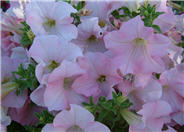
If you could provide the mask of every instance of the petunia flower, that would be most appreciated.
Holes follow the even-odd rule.
[[[43,94],[45,106],[51,111],[52,110],[63,110],[69,108],[69,104],[76,104],[81,105],[82,102],[86,102],[87,100],[88,99],[84,96],[75,92],[75,90],[71,87],[75,79],[79,76],[84,73],[84,71],[77,63],[64,60],[59,67],[50,74],[48,78],[48,83],[44,93]]]
[[[99,21],[97,17],[93,17],[88,19],[82,20],[82,23],[78,25],[78,35],[77,39],[72,40],[72,42],[73,42],[83,49],[84,54],[85,53],[90,51],[93,52],[105,52],[106,50],[105,45],[103,39],[103,31],[98,24]]]
[[[160,77],[160,82],[163,88],[163,91],[162,100],[164,100],[169,103],[172,109],[174,115],[176,115],[176,117],[173,116],[175,121],[178,122],[176,121],[180,122],[180,118],[177,117],[178,114],[184,115],[184,99],[183,101],[184,93],[184,65],[182,64],[178,65],[176,67],[162,73]]]
[[[84,74],[77,78],[72,86],[76,92],[84,95],[88,97],[91,96],[97,97],[100,96],[105,96],[109,98],[113,97],[112,96],[113,86],[119,83],[121,79],[117,73],[117,69],[110,58],[103,54],[98,52],[94,53],[89,52],[89,53],[86,54],[84,58],[80,58],[79,61],[79,63],[84,70],[85,68],[86,72]]]
[[[168,50],[172,44],[170,40],[166,36],[159,34],[154,34],[153,29],[148,27],[145,27],[143,21],[142,21],[140,16],[138,16],[134,18],[126,22],[121,26],[120,30],[116,31],[109,32],[104,38],[106,47],[107,48],[116,54],[116,56],[114,59],[115,63],[120,67],[121,72],[125,75],[128,73],[134,73],[132,74],[141,73],[148,74],[153,72],[157,72],[158,73],[164,71],[163,62],[160,58],[167,54]]]
[[[159,100],[162,96],[162,88],[158,81],[153,78],[152,76],[148,75],[133,75],[130,78],[131,74],[128,75],[124,76],[122,82],[118,84],[118,88],[123,94],[123,95],[128,97],[133,104],[131,108],[137,110],[141,109],[142,105],[148,102],[153,101]]]
[[[73,104],[70,104],[71,107],[69,111],[67,110],[63,110],[62,112],[58,113],[54,119],[53,124],[47,124],[43,127],[42,132],[62,132],[110,132],[109,128],[102,124],[102,123],[95,121],[94,120],[94,116],[87,110],[77,105]]]
[[[72,16],[71,18],[70,15],[72,13],[76,13],[77,11],[69,4],[65,2],[59,1],[58,3],[52,0],[47,2],[39,1],[41,2],[33,1],[26,5],[26,10],[25,12],[26,16],[26,20],[27,24],[31,27],[31,29],[35,35],[46,35],[48,34],[53,35],[57,35],[65,39],[65,40],[69,40],[73,39],[77,37],[77,28],[72,24],[73,20]]]
[[[35,38],[33,43],[30,49],[29,50],[29,54],[38,64],[36,67],[36,76],[39,82],[42,83],[46,83],[46,77],[43,76],[48,76],[49,72],[50,73],[61,64],[63,60],[75,61],[73,62],[75,62],[78,56],[82,56],[82,51],[79,47],[72,43],[70,43],[64,40],[59,38],[58,36],[52,35],[44,35]]]
[[[160,100],[159,101],[151,102],[144,104],[141,110],[137,112],[138,114],[142,115],[142,120],[144,124],[144,127],[140,126],[141,127],[135,126],[130,126],[129,131],[132,132],[162,132],[162,128],[164,124],[164,123],[168,123],[170,120],[169,114],[172,112],[170,105],[167,102]]]
[[[93,12],[88,16],[87,17],[85,16],[81,18],[83,19],[91,17],[98,17],[99,21],[99,26],[102,28],[104,28],[108,26],[108,24],[110,24],[109,20],[109,16],[112,11],[119,8],[123,5],[123,2],[121,1],[105,0],[106,1],[96,0],[94,1],[87,1],[86,4],[85,8],[90,11]]]

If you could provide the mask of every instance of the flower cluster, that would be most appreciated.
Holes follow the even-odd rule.
[[[116,1],[112,0],[102,1],[89,1],[55,0],[42,1],[30,0],[9,1],[10,6],[5,6],[9,9],[2,8],[1,13],[1,56],[2,60],[1,69],[1,132],[14,130],[30,132],[36,131],[49,132],[117,132],[122,131],[137,132],[174,132],[183,130],[184,120],[184,23],[183,6],[184,2],[176,2],[164,0],[150,1],[152,0],[124,1]]]

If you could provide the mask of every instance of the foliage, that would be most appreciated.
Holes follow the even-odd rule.
[[[43,126],[47,124],[48,123],[52,123],[54,118],[54,116],[46,110],[44,110],[39,113],[41,114],[35,113],[35,116],[39,119],[39,123],[38,121],[37,126],[41,126],[39,125]]]
[[[17,90],[17,95],[21,94],[22,95],[26,89],[30,89],[32,91],[36,88],[37,88],[39,84],[36,78],[35,73],[35,65],[31,64],[29,64],[27,68],[24,68],[22,64],[20,64],[20,65],[17,70],[18,71],[12,72],[13,82],[14,82],[18,85]]]
[[[73,22],[71,23],[77,26],[81,23],[80,17],[78,13],[71,13],[71,17],[73,17]]]
[[[23,126],[18,123],[14,121],[11,121],[11,124],[7,126],[7,132],[26,132],[26,130]]]
[[[20,44],[21,43],[24,47],[30,46],[33,42],[35,36],[31,30],[29,25],[28,25],[25,21],[21,23],[23,26],[24,27],[20,29],[23,33],[21,40]]]
[[[35,115],[39,120],[37,124],[35,125],[37,126],[24,126],[24,128],[25,128],[27,132],[41,132],[42,128],[48,123],[52,123],[54,118],[54,116],[46,110],[44,110],[40,112],[40,115],[39,113],[35,113]]]
[[[72,16],[74,20],[73,20],[72,24],[76,25],[77,26],[81,23],[80,16],[80,10],[83,9],[84,5],[85,7],[85,1],[80,1],[76,4],[78,5],[73,5],[73,7],[79,12],[75,13],[71,13],[71,18]]]
[[[103,96],[100,97],[97,103],[98,104],[94,104],[93,99],[94,98],[90,97],[90,101],[88,105],[88,103],[83,103],[84,107],[88,109],[95,117],[95,120],[103,123],[108,126],[111,130],[113,132],[117,132],[121,130],[123,131],[127,131],[128,129],[128,124],[123,118],[120,113],[121,110],[124,109],[129,108],[132,104],[129,100],[120,93],[117,94],[113,92],[113,99],[108,100]]]
[[[138,15],[139,13],[138,12],[129,10],[127,7],[123,6],[122,7],[118,9],[113,11],[111,14],[117,19],[124,18],[129,17],[127,18],[132,18]],[[120,14],[121,9],[123,12],[123,14]]]
[[[142,5],[139,9],[140,10],[140,14],[143,18],[142,21],[143,19],[144,23],[145,26],[154,28],[156,30],[161,33],[161,30],[158,25],[154,25],[153,23],[156,18],[160,15],[164,13],[165,12],[157,12],[156,9],[156,5],[151,6],[148,2],[147,4]]]
[[[76,4],[78,5],[73,5],[74,8],[78,11],[82,9],[85,5],[85,1],[80,1]]]

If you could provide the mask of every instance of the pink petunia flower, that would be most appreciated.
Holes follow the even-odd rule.
[[[73,40],[73,42],[83,49],[84,54],[85,53],[89,51],[94,52],[102,52],[106,51],[105,45],[103,39],[102,40],[103,35],[103,31],[98,24],[99,22],[98,18],[96,17],[91,17],[93,18],[86,19],[82,21],[82,23],[78,25],[78,35],[77,39]]]
[[[153,78],[152,76],[148,75],[140,75],[140,74],[135,76],[133,75],[126,75],[121,83],[118,84],[118,88],[123,94],[123,95],[128,97],[133,104],[132,108],[136,110],[140,110],[143,104],[144,104],[151,101],[155,101],[160,99],[162,95],[162,88],[158,81]]]
[[[44,83],[46,83],[46,79],[49,74],[62,63],[63,60],[67,60],[75,62],[78,56],[82,56],[82,51],[79,47],[72,43],[70,43],[64,40],[59,38],[58,36],[52,35],[44,35],[35,38],[33,43],[30,49],[29,48],[29,52],[30,56],[39,64],[36,67],[36,76],[39,82],[43,84]]]
[[[79,61],[80,66],[86,70],[86,71],[84,74],[77,78],[72,86],[76,92],[84,95],[89,97],[90,96],[98,97],[99,96],[105,96],[109,98],[113,97],[112,96],[113,86],[119,83],[121,79],[117,73],[117,69],[113,63],[112,64],[112,60],[105,55],[101,53],[95,52],[97,53],[92,53],[90,52],[86,54],[84,58],[80,58]]]
[[[65,2],[59,1],[60,2],[56,2],[52,0],[53,1],[41,2],[30,2],[30,3],[26,5],[26,22],[30,25],[31,29],[35,35],[47,35],[45,34],[57,35],[65,39],[65,40],[69,40],[73,39],[77,37],[77,28],[72,24],[73,20],[72,16],[71,18],[70,15],[72,13],[76,13],[77,11],[69,4]]]
[[[69,104],[76,104],[81,105],[82,102],[86,102],[87,100],[87,98],[75,92],[75,90],[71,87],[73,83],[74,80],[80,75],[84,73],[84,70],[80,68],[80,67],[77,63],[64,60],[59,67],[50,74],[48,78],[48,84],[46,88],[43,96],[45,105],[50,111],[53,110],[63,110],[69,108]]]
[[[173,117],[176,122],[180,122],[181,118],[177,116],[180,112],[180,115],[184,116],[184,99],[183,101],[184,93],[184,65],[182,64],[178,65],[176,67],[164,72],[160,77],[160,82],[163,88],[163,92],[162,99],[163,100],[167,101],[170,105],[172,109],[173,113]]]
[[[93,17],[98,17],[99,21],[99,25],[102,27],[104,27],[108,25],[109,24],[110,24],[109,20],[109,16],[112,11],[119,8],[123,5],[123,2],[121,1],[107,0],[103,1],[99,0],[94,0],[96,1],[87,1],[86,4],[85,8],[93,12],[86,18]],[[83,17],[81,18],[83,18],[87,17],[85,16]]]
[[[110,132],[109,128],[102,124],[102,123],[95,121],[94,122],[94,117],[90,112],[83,108],[77,105],[71,104],[71,109],[69,110],[70,111],[64,110],[56,115],[55,120],[54,118],[53,124],[47,124],[47,125],[43,127],[42,132],[62,132]]]
[[[170,120],[169,114],[172,112],[170,105],[167,102],[160,100],[159,101],[151,102],[144,104],[142,109],[139,112],[138,110],[138,114],[142,115],[142,120],[144,124],[144,127],[141,126],[140,128],[137,126],[130,126],[129,131],[130,132],[162,132],[162,128],[164,124],[164,123],[168,123]]]
[[[117,65],[119,65],[120,69],[123,74],[132,73],[134,74],[139,73],[144,73],[144,74],[148,73],[157,72],[158,73],[164,71],[163,62],[161,59],[164,55],[167,55],[168,51],[168,50],[172,44],[170,40],[170,39],[163,35],[159,34],[154,34],[153,29],[148,27],[145,27],[143,21],[142,21],[140,16],[138,16],[124,23],[118,31],[113,31],[109,33],[104,37],[106,48],[110,49],[112,51],[117,55],[114,59],[114,60]]]

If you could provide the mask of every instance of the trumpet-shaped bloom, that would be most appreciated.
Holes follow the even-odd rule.
[[[103,34],[103,32],[99,25],[98,26],[99,21],[97,17],[93,17],[88,19],[83,20],[81,24],[78,25],[78,35],[77,39],[73,40],[73,42],[83,49],[84,54],[85,53],[89,51],[94,52],[102,52],[106,51],[105,45],[103,39],[102,40]]]
[[[170,104],[172,109],[175,114],[178,113],[182,113],[184,110],[184,99],[183,101],[184,93],[184,65],[182,64],[178,65],[177,64],[176,68],[173,68],[169,70],[164,72],[160,77],[160,83],[162,84],[163,88],[163,92],[162,99],[166,101]],[[180,118],[175,118],[176,122],[180,122]]]
[[[77,105],[71,104],[71,108],[69,111],[65,110],[64,110],[56,115],[55,120],[54,118],[53,124],[47,124],[42,130],[42,132],[62,132],[110,132],[109,128],[102,124],[102,123],[94,121],[94,116],[87,110]]]
[[[140,16],[138,16],[124,23],[118,31],[113,31],[107,34],[104,39],[105,41],[106,48],[107,48],[116,53],[116,56],[114,60],[117,65],[119,65],[120,69],[123,74],[132,73],[144,73],[161,72],[164,70],[163,63],[161,59],[165,54],[166,56],[170,45],[172,44],[170,40],[166,36],[159,34],[154,34],[153,29],[148,27],[145,27],[143,21],[142,21]]]
[[[162,96],[162,88],[158,81],[154,79],[151,77],[143,75],[136,75],[134,80],[129,80],[124,78],[123,81],[119,84],[118,85],[119,90],[125,95],[123,96],[127,96],[133,104],[132,108],[139,110],[142,106],[143,104],[147,102],[159,100]]]
[[[81,75],[84,71],[85,70],[81,69],[79,65],[74,62],[72,62],[64,60],[59,67],[50,74],[48,78],[48,84],[46,88],[43,96],[45,105],[47,106],[49,110],[61,110],[69,108],[69,104],[79,104],[79,105],[83,102],[87,101],[85,97],[75,92],[73,88],[71,87],[73,82],[77,76]]]
[[[90,17],[98,17],[99,19],[99,25],[101,25],[101,27],[105,27],[108,23],[109,21],[108,19],[111,12],[116,9],[120,8],[123,4],[123,2],[119,1],[121,2],[110,0],[104,1],[98,0],[94,0],[96,1],[87,1],[86,8],[87,9],[93,12],[90,15]],[[82,17],[84,18],[87,16]]]
[[[86,54],[84,58],[80,58],[79,61],[80,66],[86,70],[86,71],[84,74],[77,78],[72,86],[76,92],[84,95],[89,97],[90,96],[105,96],[109,98],[113,97],[112,96],[113,86],[119,83],[120,81],[121,80],[116,71],[117,70],[115,66],[112,62],[112,60],[105,55],[101,53],[93,53],[89,52],[91,53]]]
[[[63,60],[75,61],[73,62],[75,62],[78,56],[82,56],[82,51],[79,47],[74,44],[61,39],[57,36],[53,35],[43,35],[45,36],[36,37],[29,51],[30,56],[39,64],[36,67],[36,75],[38,79],[39,82],[40,80],[40,83],[45,83],[45,76],[48,76],[49,72],[50,73],[61,64]]]
[[[31,29],[35,35],[47,35],[45,34],[57,35],[65,39],[65,40],[69,40],[73,39],[77,37],[77,28],[72,24],[73,20],[70,16],[71,12],[76,13],[76,10],[69,4],[65,2],[59,1],[60,2],[50,1],[45,2],[41,1],[43,2],[30,2],[26,7],[26,22],[30,25]]]
[[[169,115],[172,111],[170,106],[167,102],[160,100],[158,101],[152,102],[144,104],[143,107],[139,112],[138,110],[138,114],[142,115],[142,120],[145,126],[143,128],[139,128],[134,126],[130,126],[130,132],[154,132],[152,131],[158,132],[162,132],[162,128],[164,124],[164,123],[168,123],[170,120]]]

